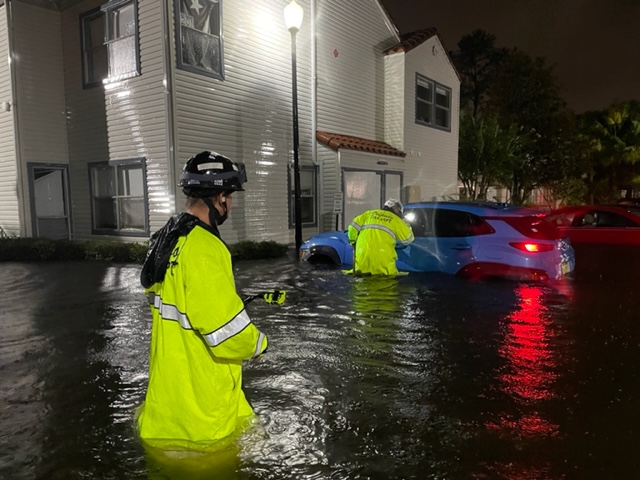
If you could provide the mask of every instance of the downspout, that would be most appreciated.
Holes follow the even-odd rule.
[[[164,69],[164,82],[166,122],[166,155],[168,166],[168,185],[167,192],[170,199],[173,199],[173,210],[172,214],[178,211],[176,188],[177,182],[175,175],[175,157],[176,133],[174,113],[175,111],[173,86],[174,84],[174,73],[172,57],[172,41],[173,29],[170,12],[172,7],[172,2],[169,0],[163,0],[162,7],[163,39]]]
[[[311,140],[312,164],[318,168],[318,175],[317,179],[318,193],[317,207],[317,212],[319,212],[319,216],[317,224],[321,231],[324,230],[321,218],[323,209],[325,204],[324,167],[324,162],[318,162],[318,142],[316,138],[317,126],[317,30],[316,26],[317,14],[317,7],[316,0],[310,0],[311,34],[311,90],[310,94],[311,102]]]
[[[317,142],[316,138],[317,124],[317,56],[316,25],[316,0],[311,0],[311,72],[311,108],[312,152],[312,161],[314,165],[318,165],[317,158]]]
[[[344,194],[345,189],[344,180],[341,167],[341,150],[339,147],[336,153],[337,169],[336,175],[340,179],[337,183],[339,186],[339,192],[343,193],[342,200],[342,212],[340,222],[340,230],[344,230],[344,219],[346,203],[346,197]]]
[[[27,235],[27,206],[25,200],[24,177],[23,173],[21,147],[19,129],[19,113],[16,107],[17,92],[17,79],[14,46],[14,33],[12,9],[13,0],[6,0],[5,4],[7,20],[8,32],[7,30],[10,68],[12,102],[16,164],[16,181],[18,202],[19,206],[18,210],[20,230],[20,236],[23,237]]]

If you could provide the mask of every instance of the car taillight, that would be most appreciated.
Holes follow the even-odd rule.
[[[550,244],[543,244],[532,242],[510,242],[509,244],[513,247],[519,250],[530,253],[546,252],[554,249],[554,245]]]

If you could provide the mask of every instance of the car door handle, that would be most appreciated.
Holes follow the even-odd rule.
[[[451,246],[451,249],[454,250],[466,250],[471,249],[471,245],[465,244],[461,244],[459,245],[455,245]]]

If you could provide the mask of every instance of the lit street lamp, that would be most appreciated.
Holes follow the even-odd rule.
[[[297,82],[296,41],[296,34],[299,30],[303,19],[303,8],[293,0],[284,8],[285,25],[291,34],[292,87],[293,129],[294,176],[294,200],[295,234],[296,256],[299,259],[299,252],[302,242],[301,198],[300,185],[299,144],[298,119]]]

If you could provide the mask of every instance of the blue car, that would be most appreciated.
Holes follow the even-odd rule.
[[[398,249],[397,269],[406,272],[440,272],[474,278],[487,277],[500,277],[533,280],[559,279],[573,272],[575,265],[575,253],[567,237],[563,238],[558,229],[544,219],[544,212],[514,205],[490,202],[418,202],[405,205],[404,218],[412,227],[416,240],[408,246]],[[320,233],[312,237],[301,246],[300,253],[301,260],[312,263],[320,262],[351,268],[353,264],[353,250],[344,231]]]

